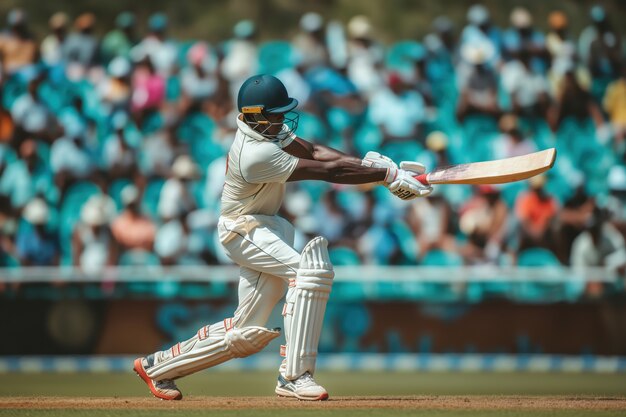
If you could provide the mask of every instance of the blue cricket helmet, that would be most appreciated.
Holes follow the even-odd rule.
[[[263,111],[267,113],[286,113],[296,108],[298,104],[297,100],[289,96],[283,83],[277,78],[271,75],[261,74],[248,78],[242,85],[239,91],[237,103],[239,111],[243,112],[244,107],[253,107],[262,106]]]

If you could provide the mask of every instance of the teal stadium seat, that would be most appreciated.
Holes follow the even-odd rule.
[[[360,264],[361,260],[357,252],[349,247],[341,246],[338,246],[329,248],[329,254],[331,262],[335,266],[355,266]]]
[[[518,301],[533,302],[553,302],[566,300],[571,301],[577,300],[584,291],[584,284],[579,282],[573,282],[541,283],[529,281],[515,284],[514,292],[514,296]],[[557,257],[550,250],[543,248],[529,248],[520,252],[518,256],[518,267],[539,268],[544,272],[549,270],[555,274],[564,274],[566,273]],[[559,277],[561,280],[567,277]]]
[[[81,181],[70,186],[66,191],[61,206],[59,217],[59,233],[61,245],[62,261],[62,265],[71,265],[72,261],[71,254],[71,238],[74,226],[79,219],[82,206],[91,196],[101,193],[99,189],[94,183],[87,181]]]
[[[422,292],[425,299],[432,302],[453,302],[458,301],[461,296],[455,289],[453,283],[434,283],[423,283]],[[421,259],[421,265],[427,267],[459,267],[463,266],[463,259],[459,254],[438,249],[434,249],[427,252]]]
[[[313,114],[306,112],[301,112],[298,124],[298,129],[297,131],[298,135],[308,140],[311,140],[319,142],[326,142],[328,139],[328,135],[323,122],[320,118]]]
[[[354,146],[359,155],[364,156],[369,151],[377,151],[382,143],[383,139],[382,133],[376,125],[369,123],[365,123],[355,132],[354,139]]]
[[[392,232],[398,240],[399,246],[406,263],[410,265],[414,265],[418,263],[419,249],[419,245],[417,244],[416,237],[408,225],[403,220],[394,220],[390,226]]]
[[[364,286],[368,284],[365,283],[355,282],[336,282],[333,286],[333,295],[342,300],[350,301],[363,300],[365,296]],[[361,264],[361,260],[357,252],[348,247],[342,246],[329,247],[329,256],[333,266],[356,266]]]
[[[421,261],[421,265],[426,266],[463,266],[463,260],[461,256],[457,253],[438,249],[428,251],[422,258]]]
[[[354,116],[350,114],[347,110],[339,107],[331,107],[326,114],[329,124],[333,132],[340,134],[348,129],[352,128],[354,124]]]
[[[424,58],[427,52],[424,46],[419,42],[411,40],[404,40],[392,44],[388,49],[385,59],[387,67],[392,70],[402,73],[410,73],[416,60]]]
[[[281,40],[272,40],[261,43],[258,50],[259,52],[259,73],[263,73],[275,75],[275,74],[284,69],[293,67],[295,63],[295,59],[293,47],[289,42]]]
[[[149,181],[144,191],[141,203],[141,209],[143,213],[154,219],[158,219],[158,206],[160,195],[160,193],[165,181],[162,179],[154,179]]]
[[[392,142],[384,144],[381,149],[381,153],[387,156],[398,163],[404,160],[409,160],[416,161],[421,152],[424,150],[423,146],[416,141],[405,141],[401,142]]]
[[[113,200],[115,204],[118,211],[122,210],[123,206],[121,195],[123,188],[131,183],[131,181],[124,179],[119,179],[114,181],[113,181],[109,187],[108,192],[109,195]]]

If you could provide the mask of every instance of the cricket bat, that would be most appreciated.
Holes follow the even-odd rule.
[[[504,159],[455,165],[437,168],[429,173],[422,174],[414,177],[425,185],[432,184],[500,184],[524,180],[549,170],[554,164],[556,157],[556,148],[544,150],[521,156]]]

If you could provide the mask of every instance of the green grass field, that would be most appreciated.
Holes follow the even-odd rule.
[[[443,416],[626,416],[626,374],[553,374],[507,373],[338,373],[321,372],[317,376],[318,381],[326,387],[335,401],[329,401],[321,405],[285,400],[276,404],[273,393],[275,373],[261,372],[242,373],[206,371],[181,380],[178,385],[186,396],[182,402],[164,402],[152,398],[144,384],[133,374],[0,374],[0,416],[148,416],[152,417],[171,416],[291,416],[295,413],[305,416]],[[79,401],[81,407],[56,405],[19,408],[20,399],[15,397],[22,397],[25,404],[34,397],[49,397],[61,401]],[[273,404],[257,406],[264,396]],[[342,406],[352,399],[356,404],[354,408]],[[255,397],[248,407],[244,397]],[[370,399],[377,401],[368,409]],[[585,400],[578,409],[576,401]],[[449,407],[442,405],[448,402],[455,403]],[[462,401],[467,401],[467,409],[462,406]],[[218,403],[212,408],[212,398]],[[8,401],[13,401],[14,405],[7,407]],[[532,409],[523,407],[533,403]],[[497,405],[505,400],[506,406]]]

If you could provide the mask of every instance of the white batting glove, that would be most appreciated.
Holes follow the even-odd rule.
[[[365,156],[362,161],[361,165],[366,167],[381,168],[393,168],[397,169],[398,167],[394,161],[387,157],[377,152],[373,151],[369,151]]]
[[[415,178],[415,172],[408,171],[403,169],[394,170],[390,168],[387,176],[385,179],[385,184],[390,191],[399,198],[403,200],[410,200],[419,197],[428,196],[434,189],[430,186],[424,184]],[[423,171],[419,173],[420,175]]]
[[[424,173],[426,169],[424,165],[418,162],[412,161],[403,161],[399,164],[401,169],[415,173],[419,175]]]

